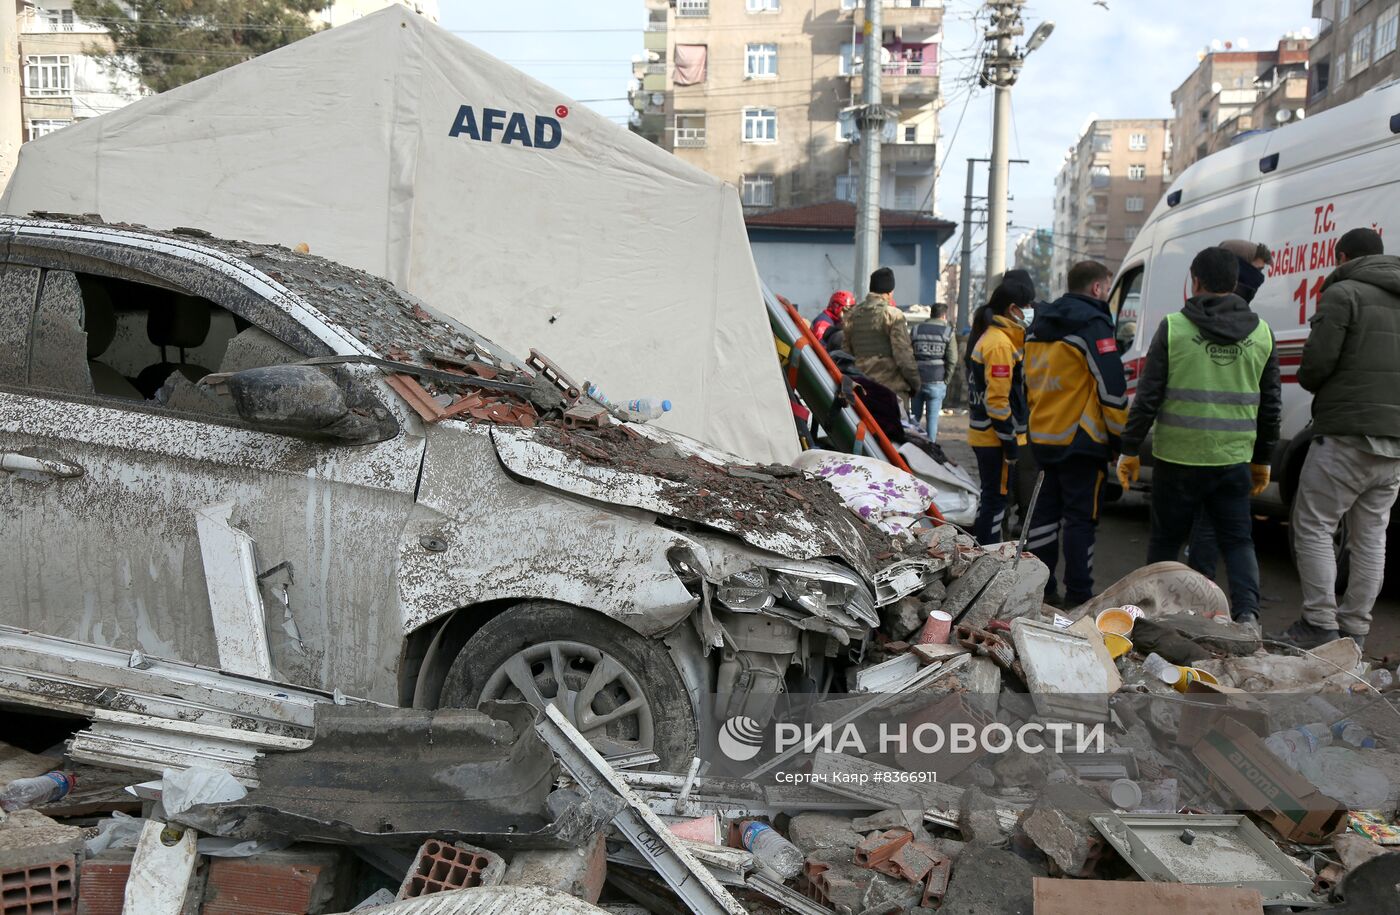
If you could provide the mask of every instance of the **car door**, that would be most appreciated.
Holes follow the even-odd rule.
[[[138,274],[120,263],[11,253],[0,277],[0,456],[0,535],[0,621],[49,634],[244,672],[261,657],[274,678],[393,701],[402,633],[397,607],[396,560],[424,447],[412,421],[371,370],[356,380],[397,419],[398,433],[372,444],[344,445],[257,430],[194,381],[201,375],[328,354],[309,350],[290,310],[231,288],[228,276],[205,277],[190,264],[147,258]],[[260,607],[265,635],[230,627],[229,601]]]

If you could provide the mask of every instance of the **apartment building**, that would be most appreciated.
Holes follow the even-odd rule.
[[[1309,39],[1299,32],[1285,35],[1273,50],[1251,51],[1235,49],[1230,42],[1216,42],[1198,54],[1199,65],[1171,95],[1173,110],[1171,174],[1177,174],[1196,161],[1229,145],[1237,136],[1257,130],[1270,129],[1301,116],[1308,71]]]
[[[644,54],[634,67],[632,129],[684,160],[739,187],[746,211],[756,213],[855,199],[859,136],[851,113],[861,98],[864,0],[646,0],[648,18]],[[943,12],[941,0],[882,0],[882,92],[886,105],[898,113],[885,130],[880,204],[887,209],[931,214],[934,207],[934,174],[940,92],[938,74]]]
[[[1400,56],[1397,52],[1397,27],[1400,23],[1400,3],[1395,0],[1314,0],[1311,13],[1317,21],[1318,36],[1309,50],[1310,81],[1308,86],[1307,111],[1313,113],[1350,101],[1375,86],[1400,76]]]
[[[1164,119],[1103,119],[1092,121],[1068,155],[1056,179],[1055,218],[1051,235],[1050,288],[1062,292],[1070,266],[1083,259],[1097,260],[1116,271],[1154,206],[1170,184],[1168,162],[1172,154],[1171,121]]]
[[[112,45],[102,24],[88,22],[76,16],[71,0],[28,0],[20,6],[18,28],[21,64],[19,95],[21,99],[22,140],[27,142],[72,124],[123,107],[146,93],[136,79],[110,71],[87,52],[94,47],[108,50]],[[437,0],[335,0],[311,18],[323,26],[337,25],[397,3],[437,21]]]

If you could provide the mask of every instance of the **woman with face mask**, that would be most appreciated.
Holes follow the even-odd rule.
[[[1011,488],[1020,446],[1025,445],[1028,413],[1023,368],[1024,337],[1033,312],[1034,286],[1026,270],[1009,270],[986,304],[975,313],[968,343],[967,375],[969,395],[969,442],[976,456],[981,486],[981,502],[973,533],[981,544],[1001,542],[1008,494]]]

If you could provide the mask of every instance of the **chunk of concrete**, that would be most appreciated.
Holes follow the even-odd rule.
[[[526,850],[516,853],[507,867],[502,882],[508,885],[535,886],[556,890],[595,904],[601,895],[607,874],[605,835],[601,833],[588,843],[578,848]]]
[[[985,587],[1008,563],[994,554],[983,554],[973,560],[967,570],[948,587],[946,597],[941,608],[952,616],[955,622],[961,622],[960,615],[974,602]]]
[[[1047,786],[1021,824],[1021,830],[1065,875],[1075,877],[1087,876],[1087,865],[1090,857],[1102,841],[1098,830],[1089,820],[1090,815],[1113,812],[1102,799],[1070,783],[1056,783]]]
[[[863,838],[862,834],[853,828],[851,817],[815,812],[797,814],[791,819],[788,829],[788,839],[806,855],[825,849],[853,849]]]
[[[965,847],[953,866],[949,886],[938,912],[942,915],[1033,915],[1033,879],[1039,875],[1031,864],[1010,851],[984,844],[973,844]]]
[[[809,873],[816,866],[821,869],[814,879],[836,912],[896,911],[908,909],[920,901],[923,887],[855,864],[853,850],[848,854],[830,848],[808,858]]]
[[[83,830],[62,825],[37,811],[25,809],[12,812],[0,825],[0,864],[7,869],[20,869],[72,859],[82,850]]]
[[[892,604],[882,607],[879,611],[887,633],[897,639],[907,639],[921,628],[928,614],[928,608],[913,596],[906,596]]]
[[[939,607],[946,598],[947,592],[947,585],[941,580],[936,580],[924,588],[918,595],[921,600]]]
[[[958,820],[958,828],[962,835],[964,842],[985,845],[994,845],[1003,843],[1009,835],[1006,818],[998,813],[999,805],[977,787],[966,788],[961,798]]]

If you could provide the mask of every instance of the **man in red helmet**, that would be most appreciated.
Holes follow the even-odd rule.
[[[813,322],[811,328],[818,340],[828,349],[834,348],[828,344],[828,336],[832,331],[840,328],[840,322],[842,314],[846,309],[855,303],[854,295],[849,291],[841,290],[832,294],[826,308]]]

